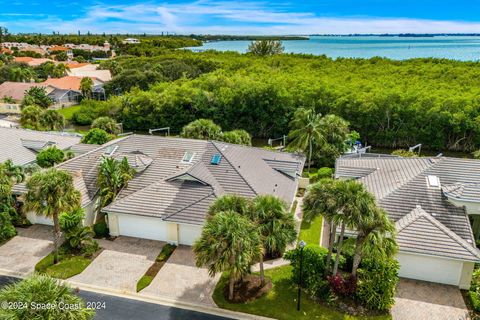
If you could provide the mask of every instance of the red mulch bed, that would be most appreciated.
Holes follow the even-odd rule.
[[[263,296],[270,291],[272,287],[272,283],[269,278],[265,278],[265,285],[263,286],[261,285],[261,281],[259,276],[253,275],[247,275],[240,281],[235,284],[234,291],[234,295],[233,300],[228,299],[229,289],[228,282],[224,289],[224,294],[227,300],[233,303],[243,303],[252,301],[257,299]]]

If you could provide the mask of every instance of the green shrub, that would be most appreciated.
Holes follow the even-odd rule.
[[[89,144],[96,144],[100,145],[105,143],[113,139],[113,136],[108,134],[105,130],[100,129],[96,128],[92,128],[94,129],[89,130],[83,137],[81,141],[82,143]]]
[[[328,251],[326,248],[315,246],[306,246],[303,250],[302,287],[310,294],[314,296],[325,298],[330,294],[329,283],[324,279],[325,267],[325,262]],[[284,256],[285,260],[289,260],[293,268],[292,273],[292,281],[297,284],[299,283],[300,268],[300,249],[298,248],[288,251]]]
[[[55,146],[51,147],[48,147],[48,148],[41,151],[37,154],[36,159],[38,165],[43,168],[46,168],[54,166],[56,164],[61,163],[64,159],[65,155],[63,151],[64,150],[59,149]]]
[[[160,253],[156,259],[156,262],[163,262],[167,260],[169,260],[168,259],[176,248],[176,246],[172,244],[166,244],[162,249]]]
[[[317,172],[317,179],[319,180],[325,178],[332,178],[333,174],[333,169],[329,167],[321,167]]]
[[[16,231],[12,223],[10,215],[8,212],[0,212],[0,243],[11,238],[16,235]]]
[[[392,259],[381,261],[370,259],[364,259],[362,262],[362,268],[358,269],[357,298],[363,305],[369,309],[376,310],[387,310],[391,308],[395,302],[394,298],[398,281],[398,276],[399,264],[396,260]]]
[[[108,226],[107,226],[106,222],[102,221],[93,225],[93,230],[97,238],[103,238],[108,236],[109,234]]]
[[[418,154],[414,152],[406,150],[400,149],[396,150],[395,150],[390,154],[394,155],[409,158],[418,157]]]
[[[228,131],[223,133],[221,137],[221,140],[229,143],[251,146],[251,137],[250,135],[247,131],[243,130],[234,130],[232,131]]]
[[[96,119],[92,122],[91,128],[96,128],[101,129],[110,134],[114,134],[115,135],[119,133],[120,133],[119,127],[116,121],[113,119],[107,116],[103,116]]]
[[[480,312],[480,297],[478,293],[474,291],[469,291],[468,294],[469,297],[473,308],[475,311]]]
[[[83,226],[82,221],[84,217],[83,209],[79,208],[71,212],[60,214],[59,221],[60,227],[65,236],[65,244],[69,249],[79,251],[85,253],[87,250],[89,254],[93,253],[98,249],[98,245],[95,240],[93,240],[94,233],[91,227]]]

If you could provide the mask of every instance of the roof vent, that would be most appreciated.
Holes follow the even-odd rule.
[[[434,188],[439,189],[441,187],[440,180],[437,176],[432,175],[428,175],[427,178],[427,184],[429,188]]]
[[[219,154],[214,154],[211,159],[211,164],[214,165],[219,165],[221,160],[221,155]]]

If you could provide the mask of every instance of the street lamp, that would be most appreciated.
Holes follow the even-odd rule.
[[[302,281],[303,267],[303,250],[306,245],[306,242],[302,240],[299,242],[300,252],[300,270],[298,288],[297,309],[297,311],[300,311],[301,290]]]

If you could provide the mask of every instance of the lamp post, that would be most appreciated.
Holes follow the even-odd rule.
[[[298,288],[297,309],[297,311],[300,311],[301,291],[302,280],[303,268],[303,250],[306,245],[306,242],[302,240],[299,242],[300,252],[300,270]]]

